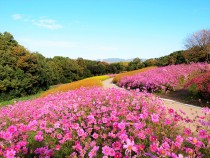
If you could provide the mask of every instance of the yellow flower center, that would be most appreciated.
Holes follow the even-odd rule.
[[[197,143],[197,139],[193,139],[193,143]]]
[[[130,150],[132,150],[132,146],[130,144],[127,149]]]

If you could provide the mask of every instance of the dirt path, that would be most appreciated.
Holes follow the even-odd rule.
[[[188,118],[193,120],[194,119],[198,116],[203,116],[202,111],[201,113],[201,108],[196,106],[182,103],[168,99],[160,98],[163,100],[164,104],[167,108],[173,108],[175,110],[181,115],[186,117],[187,116]],[[112,83],[113,78],[110,78],[104,81],[103,82],[103,87],[106,88],[114,88],[121,89],[123,88],[119,87],[116,85]],[[183,126],[185,126],[192,129],[193,130],[195,130],[195,126],[197,125],[190,123],[188,123]]]
[[[103,86],[105,89],[110,88],[122,89],[123,88],[119,87],[116,85],[112,83],[113,78],[110,78],[102,82],[103,84]]]

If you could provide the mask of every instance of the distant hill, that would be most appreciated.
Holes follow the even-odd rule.
[[[128,59],[114,58],[107,58],[105,59],[99,59],[96,61],[101,61],[109,63],[123,62],[129,62],[133,60],[133,57],[132,59]]]
[[[107,58],[105,59],[97,59],[97,61],[100,61],[110,63],[124,62],[129,62],[133,61],[134,58],[129,59],[115,58]],[[141,59],[143,63],[146,59]]]

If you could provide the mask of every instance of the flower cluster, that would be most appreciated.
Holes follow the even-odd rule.
[[[210,71],[207,71],[207,72],[200,74],[196,76],[192,79],[187,82],[185,86],[186,89],[187,87],[189,91],[195,95],[199,95],[199,94],[203,96],[204,98],[209,99],[210,99]]]
[[[185,81],[190,77],[195,74],[207,71],[209,65],[206,63],[193,63],[188,65],[184,64],[178,65],[171,65],[169,66],[156,68],[146,71],[140,73],[132,76],[128,76],[121,79],[118,85],[122,87],[126,87],[128,89],[139,89],[142,91],[154,92],[155,91],[167,91],[174,90],[176,86]]]
[[[63,157],[67,156],[74,157],[101,157],[105,158],[112,157],[118,158],[125,157],[170,157],[174,158],[183,157],[206,157],[210,156],[208,152],[210,148],[210,137],[209,124],[206,120],[210,115],[210,110],[207,108],[203,110],[203,116],[198,118],[203,128],[194,133],[189,129],[180,130],[180,125],[184,123],[188,120],[172,109],[168,109],[163,105],[161,100],[155,97],[151,94],[134,91],[119,90],[115,89],[90,88],[88,89],[80,89],[52,95],[34,100],[19,102],[12,106],[2,107],[0,111],[0,156],[8,158],[19,157]]]

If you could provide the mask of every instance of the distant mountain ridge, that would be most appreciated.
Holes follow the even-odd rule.
[[[105,59],[97,59],[97,61],[105,62],[110,63],[124,62],[129,62],[134,61],[132,60],[136,58],[127,59],[117,58],[107,58]],[[143,63],[146,59],[141,59]]]
[[[110,63],[123,62],[129,62],[133,60],[135,58],[129,59],[115,58],[107,58],[105,59],[97,59],[97,61],[100,61]]]

